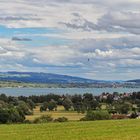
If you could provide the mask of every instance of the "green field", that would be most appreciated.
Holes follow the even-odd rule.
[[[37,124],[29,124],[9,125],[0,125],[0,140],[140,140],[140,120],[136,119],[138,120],[114,120],[104,121],[84,122],[77,122],[57,123]]]

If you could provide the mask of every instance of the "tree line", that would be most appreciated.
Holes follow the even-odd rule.
[[[6,96],[5,94],[1,94],[0,97],[0,123],[22,123],[26,121],[25,118],[26,115],[30,115],[33,114],[33,110],[39,103],[40,107],[40,112],[47,111],[55,111],[57,110],[57,106],[61,105],[64,106],[64,107],[66,111],[73,110],[78,112],[79,113],[86,113],[86,116],[81,120],[95,120],[95,118],[108,119],[110,118],[110,114],[129,114],[130,112],[130,116],[134,118],[137,117],[137,116],[140,111],[140,92],[134,92],[130,94],[125,93],[121,94],[114,92],[113,94],[105,93],[100,94],[102,95],[94,96],[93,94],[87,93],[83,94],[83,95],[79,94],[71,95],[65,94],[67,95],[58,95],[54,94],[42,95],[37,96],[33,95],[28,97],[24,96],[15,97],[11,96]],[[105,109],[103,109],[103,105],[106,105]]]

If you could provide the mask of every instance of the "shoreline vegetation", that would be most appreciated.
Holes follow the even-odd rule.
[[[94,84],[89,83],[85,84],[86,83],[77,83],[61,84],[51,84],[35,83],[28,83],[13,81],[0,81],[0,88],[120,88],[118,87],[127,88],[140,88],[140,83],[120,83],[116,82],[108,83],[92,83]]]

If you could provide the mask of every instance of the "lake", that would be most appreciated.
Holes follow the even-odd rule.
[[[62,95],[63,94],[69,94],[74,95],[72,94],[77,94],[92,93],[94,95],[99,95],[103,93],[103,92],[107,92],[111,93],[115,92],[124,93],[124,92],[128,93],[140,91],[140,88],[124,88],[120,87],[122,88],[0,88],[0,94],[3,93],[7,95],[14,96],[18,96],[22,95],[26,96],[35,95],[45,95],[51,93]]]

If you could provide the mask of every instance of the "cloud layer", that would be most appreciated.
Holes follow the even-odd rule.
[[[1,0],[0,3],[0,56],[0,67],[1,71],[15,70],[22,71],[40,71],[57,73],[62,74],[66,74],[85,77],[95,79],[129,79],[138,78],[140,69],[140,0],[116,0],[112,2],[111,0],[101,0],[103,1],[95,0],[42,0],[38,1],[32,0]]]

